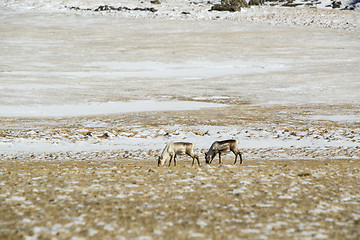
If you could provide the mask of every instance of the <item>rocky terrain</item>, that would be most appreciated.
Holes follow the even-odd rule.
[[[188,0],[179,2],[178,0],[149,1],[115,0],[102,1],[96,0],[69,0],[63,1],[55,0],[41,1],[41,2],[30,0],[20,2],[12,0],[3,0],[6,7],[10,7],[10,9],[29,9],[42,12],[71,12],[83,15],[112,15],[141,18],[197,20],[221,20],[238,22],[243,24],[256,23],[285,26],[291,25],[321,28],[327,28],[344,29],[354,31],[360,31],[359,12],[359,4],[358,0],[337,0],[325,0],[319,1],[311,0],[261,1],[255,0],[249,1],[241,0],[234,0],[236,6],[238,2],[242,2],[247,6],[241,5],[235,9],[238,11],[216,11],[213,6],[222,5],[228,6],[233,1],[207,0]]]

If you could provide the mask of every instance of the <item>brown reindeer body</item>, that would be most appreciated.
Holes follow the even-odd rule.
[[[169,163],[169,167],[171,164],[171,160],[174,159],[174,164],[176,167],[176,156],[179,155],[184,155],[184,154],[188,155],[193,158],[192,165],[193,166],[196,158],[197,162],[200,167],[200,163],[199,158],[194,152],[194,145],[193,143],[183,142],[172,142],[168,144],[167,144],[162,153],[159,157],[158,162],[158,166],[162,166],[169,157],[170,157]]]
[[[239,155],[240,159],[240,164],[242,164],[242,155],[238,148],[238,141],[236,140],[226,140],[222,141],[215,141],[211,146],[208,152],[206,153],[205,154],[206,163],[210,164],[213,160],[217,153],[218,155],[219,153],[219,164],[221,164],[221,153],[230,152],[230,151],[234,153],[235,155],[235,160],[234,164],[236,164],[237,160],[237,156]]]

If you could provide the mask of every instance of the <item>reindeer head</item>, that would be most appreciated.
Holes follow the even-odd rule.
[[[209,154],[205,153],[205,159],[207,164],[210,164],[211,162],[211,156]]]
[[[165,159],[161,156],[159,156],[158,159],[158,165],[159,167],[163,165],[164,165],[164,164],[166,160],[167,159]]]

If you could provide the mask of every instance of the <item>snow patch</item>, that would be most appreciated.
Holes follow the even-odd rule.
[[[196,110],[204,108],[219,107],[223,107],[228,105],[223,104],[189,101],[170,101],[138,100],[140,101],[118,102],[90,103],[86,104],[75,104],[47,105],[14,105],[0,105],[0,117],[70,117],[81,116],[102,115],[135,112],[164,111],[173,111]]]

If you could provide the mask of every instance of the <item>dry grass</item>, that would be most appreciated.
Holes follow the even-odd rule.
[[[213,165],[191,168],[189,158],[180,158],[179,166],[158,168],[155,161],[140,160],[106,159],[96,156],[82,160],[64,156],[60,159],[54,160],[33,161],[27,158],[3,159],[0,163],[0,208],[1,224],[0,239],[70,239],[74,237],[81,239],[229,239],[241,238],[262,239],[360,239],[360,189],[359,184],[360,162],[348,160],[280,161],[245,161],[243,165],[231,165],[232,161],[228,158],[223,166]]]

